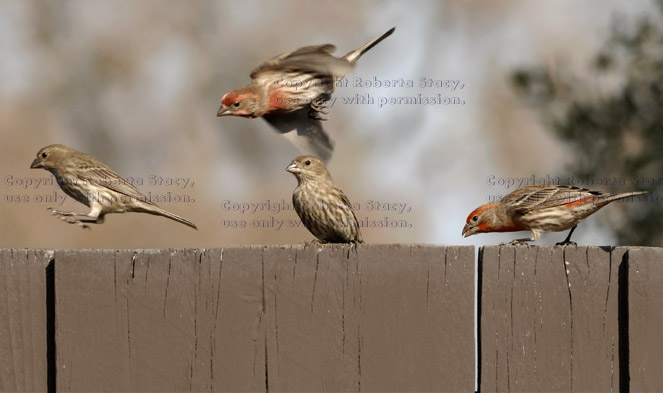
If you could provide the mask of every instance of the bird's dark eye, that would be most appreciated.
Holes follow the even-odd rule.
[[[44,151],[41,155],[42,158],[46,158],[47,157],[47,153],[45,152]]]
[[[305,162],[305,166],[306,164],[307,166],[311,164],[311,161],[310,160],[306,160]]]
[[[239,107],[240,106],[240,102],[234,102],[233,105],[235,107]]]
[[[478,220],[478,216],[476,215],[472,217],[472,221],[476,221],[475,222]]]

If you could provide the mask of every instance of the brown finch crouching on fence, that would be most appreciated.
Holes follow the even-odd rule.
[[[477,233],[490,232],[508,232],[529,230],[533,233],[530,239],[516,239],[510,244],[517,244],[529,241],[536,241],[539,237],[541,232],[553,232],[571,229],[566,239],[556,245],[576,244],[570,241],[571,236],[577,225],[585,218],[594,213],[610,202],[643,194],[647,192],[633,192],[614,195],[597,191],[592,191],[576,187],[536,185],[520,188],[507,195],[499,201],[485,204],[474,210],[468,217],[462,232],[463,237],[467,237]]]
[[[357,60],[366,52],[393,33],[393,28],[340,58],[332,55],[335,49],[332,44],[307,46],[274,57],[252,71],[250,85],[236,89],[224,95],[217,116],[238,116],[248,118],[262,117],[301,150],[315,154],[327,162],[330,157],[333,149],[332,141],[322,128],[321,120],[325,120],[325,103],[330,99],[335,87],[334,83],[352,69]]]
[[[363,243],[358,222],[349,200],[341,190],[334,186],[332,178],[325,166],[318,158],[311,156],[299,156],[285,169],[297,178],[298,184],[293,194],[293,205],[301,220],[311,233],[323,243]]]
[[[54,144],[41,149],[32,163],[30,168],[43,168],[52,173],[63,191],[69,196],[91,208],[89,213],[64,212],[49,208],[54,215],[69,223],[76,224],[84,228],[89,228],[85,223],[103,223],[105,214],[112,213],[139,212],[163,216],[196,229],[196,225],[185,219],[162,209],[150,201],[132,185],[108,167],[90,155],[78,151],[63,145]]]

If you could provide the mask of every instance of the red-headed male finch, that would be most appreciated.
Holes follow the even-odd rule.
[[[363,243],[359,225],[351,204],[345,194],[333,184],[332,178],[322,161],[313,156],[301,156],[294,159],[286,169],[298,179],[298,185],[293,192],[293,205],[300,218],[308,230],[323,243]]]
[[[112,213],[139,212],[163,216],[196,229],[196,225],[185,219],[162,209],[150,201],[132,185],[108,167],[90,155],[59,144],[54,144],[41,149],[32,163],[30,168],[43,168],[52,173],[61,188],[67,195],[91,208],[89,213],[64,212],[49,208],[54,215],[69,223],[76,224],[84,228],[90,228],[84,223],[103,223],[105,214]]]
[[[532,234],[531,239],[516,239],[510,244],[517,244],[529,241],[536,241],[539,237],[541,232],[553,232],[571,229],[566,239],[556,245],[576,244],[570,241],[571,236],[577,225],[585,218],[594,213],[610,202],[643,194],[647,192],[631,192],[614,195],[597,191],[592,191],[576,187],[549,185],[534,185],[518,189],[507,195],[499,201],[485,204],[479,207],[469,214],[462,232],[463,237],[467,237],[477,233],[492,232],[509,232],[530,230]]]
[[[332,56],[336,47],[330,44],[307,46],[276,56],[250,72],[251,84],[223,95],[217,116],[238,116],[248,118],[262,117],[293,144],[306,153],[313,153],[327,162],[331,155],[333,148],[332,142],[322,127],[321,120],[325,120],[325,103],[330,100],[335,86],[335,81],[341,78],[352,69],[357,60],[365,53],[394,32],[394,28],[371,40],[362,46],[340,57]]]

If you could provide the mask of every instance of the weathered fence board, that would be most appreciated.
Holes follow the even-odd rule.
[[[629,250],[628,273],[628,327],[630,347],[629,353],[630,357],[629,365],[631,386],[631,392],[658,392],[663,391],[663,249],[642,248]]]
[[[41,250],[28,250],[0,249],[0,391],[46,391],[48,386],[47,352],[49,347],[47,340],[47,266],[52,257],[52,252]]]
[[[57,300],[58,391],[210,391],[264,391],[264,351],[260,321],[262,311],[261,247],[246,248],[215,250],[97,251],[56,253],[55,283]]]
[[[314,247],[300,248],[268,248],[264,252],[265,264],[266,314],[270,325],[267,341],[269,364],[269,389],[277,391],[473,391],[474,372],[473,335],[473,251],[471,247],[397,246],[364,246],[354,249],[332,245],[319,252]]]
[[[116,251],[56,251],[55,280],[57,326],[57,388],[63,391],[220,391],[354,391],[360,390],[474,391],[473,310],[473,247],[453,247],[382,245],[350,247],[309,245],[280,247],[240,247],[206,250]]]
[[[593,247],[510,247],[491,246],[483,248],[480,254],[480,391],[617,391],[620,387],[619,364],[618,273],[626,248],[608,249]]]
[[[202,250],[63,250],[58,252],[0,249],[0,390],[9,391],[473,391],[474,367],[473,313],[474,248],[413,245],[368,245],[352,246],[307,244],[303,246],[257,246]],[[663,248],[633,248],[492,246],[481,248],[479,262],[479,389],[485,391],[663,391]]]

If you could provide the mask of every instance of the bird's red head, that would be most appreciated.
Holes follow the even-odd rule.
[[[476,233],[487,232],[491,231],[492,221],[492,216],[489,211],[493,210],[498,204],[498,202],[491,202],[478,207],[469,214],[466,220],[466,224],[463,229],[462,236],[467,237]]]
[[[491,202],[480,206],[471,212],[468,216],[466,220],[466,223],[470,223],[470,221],[477,221],[478,219],[485,211],[493,209],[497,206],[499,202]]]
[[[262,115],[258,109],[258,98],[257,96],[250,87],[239,88],[224,95],[221,101],[221,105],[217,113],[217,116],[239,116],[243,117],[254,118]]]
[[[508,232],[519,231],[527,229],[517,222],[513,221],[501,204],[501,202],[490,202],[477,208],[469,214],[466,220],[466,224],[463,229],[462,236],[467,237],[476,233],[493,232]]]
[[[233,103],[240,101],[239,97],[234,91],[229,93],[228,93],[223,96],[221,102],[221,104],[225,106],[229,106],[233,105]]]

